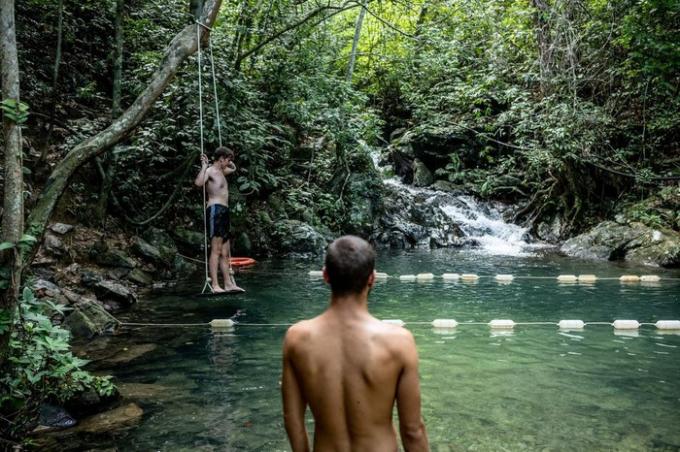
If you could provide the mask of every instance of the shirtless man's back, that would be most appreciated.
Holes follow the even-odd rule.
[[[398,446],[392,420],[393,404],[397,401],[402,442],[406,450],[428,450],[427,438],[420,413],[420,394],[418,372],[418,360],[413,337],[406,329],[382,323],[367,312],[367,296],[374,279],[373,266],[374,254],[367,242],[355,237],[343,237],[329,246],[324,276],[331,284],[333,292],[330,307],[318,317],[296,324],[288,331],[284,344],[283,396],[285,425],[294,451],[310,450],[304,424],[304,411],[309,404],[315,420],[314,451],[396,451]],[[364,254],[369,254],[370,266],[362,265],[361,260]],[[359,261],[358,267],[364,267],[363,271],[353,272],[353,261]],[[351,279],[349,291],[339,278]]]

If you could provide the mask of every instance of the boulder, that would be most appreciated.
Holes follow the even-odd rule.
[[[570,256],[587,259],[615,260],[624,258],[629,243],[643,234],[644,228],[633,228],[610,221],[606,221],[601,223],[588,232],[572,238],[566,241],[561,247],[561,251]]]
[[[70,232],[74,229],[74,226],[72,225],[61,223],[55,223],[51,225],[50,224],[49,229],[52,231],[60,235],[64,235]]]
[[[434,181],[434,177],[432,173],[422,161],[416,158],[413,162],[413,185],[419,187],[423,187],[430,186]]]
[[[113,404],[121,400],[121,395],[116,389],[113,394],[106,396],[102,396],[92,389],[78,392],[68,399],[64,404],[64,408],[75,417],[81,419],[85,417],[100,413],[112,407]]]
[[[178,244],[195,251],[199,250],[203,250],[204,244],[204,234],[196,230],[192,230],[180,227],[178,227],[173,231],[173,235],[175,238]]]
[[[140,237],[136,236],[132,240],[132,251],[142,258],[149,260],[153,262],[161,262],[163,259],[160,250]]]
[[[62,256],[67,254],[67,249],[62,240],[55,235],[49,232],[48,231],[45,235],[43,243],[43,247],[45,251],[55,256]]]
[[[153,284],[154,280],[152,275],[140,269],[136,268],[131,271],[127,274],[126,278],[131,281],[142,286],[150,286]]]
[[[119,321],[103,309],[96,301],[82,297],[79,297],[77,303],[73,304],[74,309],[64,322],[65,327],[69,329],[74,337],[88,339],[114,330],[119,326]],[[70,293],[65,296],[69,297]]]
[[[61,294],[61,289],[55,284],[49,281],[42,279],[37,279],[33,284],[33,288],[36,293],[40,296],[44,296],[48,297],[53,298]]]
[[[123,306],[128,307],[137,302],[137,298],[135,294],[126,287],[121,284],[120,283],[108,280],[100,280],[93,285],[93,290],[98,298],[104,300],[111,300],[121,304]]]
[[[551,223],[543,222],[537,225],[536,231],[536,235],[542,240],[551,243],[556,243],[559,241],[562,234],[562,224],[560,216],[555,216]]]
[[[588,259],[623,260],[646,265],[669,267],[680,267],[680,233],[674,231],[653,229],[639,223],[633,223],[626,225],[611,221],[607,221],[599,224],[590,231],[567,240],[561,247],[562,251],[571,256]]]
[[[277,242],[277,248],[284,253],[298,253],[319,255],[323,253],[327,244],[326,238],[312,226],[306,223],[295,220],[284,220],[280,222],[274,235]]]
[[[167,263],[172,263],[177,252],[177,247],[171,236],[163,230],[153,227],[151,227],[142,234],[143,239],[159,251],[163,261]]]
[[[176,275],[183,276],[187,276],[193,274],[197,269],[196,264],[185,259],[178,255],[175,255],[173,261],[173,268]]]
[[[136,262],[123,251],[118,249],[111,249],[106,251],[94,253],[93,257],[96,263],[103,266],[131,269],[135,268],[137,266]]]

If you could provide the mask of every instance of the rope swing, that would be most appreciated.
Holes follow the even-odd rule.
[[[221,125],[217,92],[216,79],[212,47],[211,28],[197,21],[197,41],[198,83],[199,118],[200,140],[200,156],[204,155],[204,129],[203,110],[202,69],[201,32],[201,27],[205,28],[208,33],[209,55],[211,70],[214,100],[215,104],[216,127],[218,134],[218,140],[219,146],[222,146],[222,142]],[[204,294],[208,288],[212,293],[208,264],[208,250],[206,206],[207,202],[206,185],[204,182],[203,187],[203,208],[204,242],[204,261],[205,281],[201,293]]]

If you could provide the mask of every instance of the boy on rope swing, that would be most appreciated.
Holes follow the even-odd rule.
[[[236,171],[236,167],[233,161],[235,155],[233,150],[225,147],[218,147],[213,153],[213,164],[209,165],[208,157],[204,154],[201,155],[202,167],[195,180],[195,185],[199,187],[205,187],[208,198],[206,209],[206,222],[205,226],[207,237],[210,241],[211,250],[209,260],[209,270],[211,281],[211,288],[213,293],[234,292],[245,292],[236,283],[231,273],[229,236],[230,230],[230,222],[228,202],[229,191],[226,177]],[[224,279],[224,288],[220,287],[218,280],[218,263]]]

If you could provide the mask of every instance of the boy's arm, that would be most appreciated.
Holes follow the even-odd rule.
[[[283,351],[283,365],[282,388],[283,408],[284,424],[293,452],[309,452],[309,444],[304,419],[307,404],[302,393],[298,379],[296,375],[291,356],[291,337],[295,334],[289,330],[284,340]]]
[[[226,176],[231,174],[235,172],[236,171],[236,167],[233,161],[230,161],[228,165],[223,171],[224,175]]]
[[[414,339],[411,333],[404,329],[404,366],[397,385],[397,402],[400,432],[403,446],[406,452],[419,451],[429,451],[428,439],[424,423],[421,416],[421,402],[418,369],[418,358]]]
[[[207,156],[203,153],[201,156],[201,169],[196,177],[194,182],[196,186],[201,187],[205,185],[209,179],[208,169],[209,169]]]

